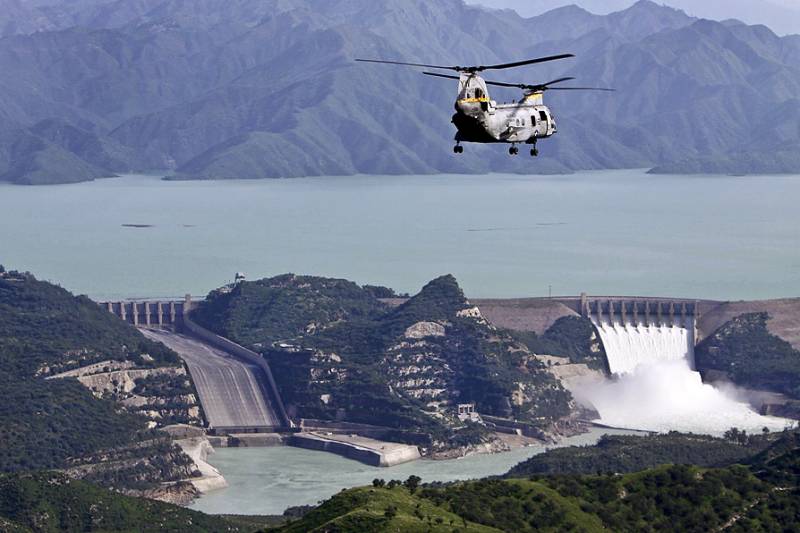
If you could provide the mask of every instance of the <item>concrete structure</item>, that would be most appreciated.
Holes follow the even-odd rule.
[[[185,301],[131,301],[103,302],[98,304],[123,320],[138,327],[178,327],[183,316]]]
[[[593,296],[583,293],[578,296],[555,297],[551,298],[501,299],[490,299],[474,300],[485,318],[498,327],[524,331],[533,331],[541,335],[558,319],[566,316],[601,317],[615,316],[623,320],[638,320],[647,325],[664,325],[677,323],[678,319],[693,318],[696,324],[704,310],[719,306],[722,302],[702,301],[691,299],[609,296]]]
[[[390,467],[421,458],[419,450],[416,446],[398,443],[379,441],[355,435],[337,435],[330,433],[325,434],[317,433],[299,433],[291,436],[289,440],[290,445],[307,449],[330,452],[374,466],[383,467]]]
[[[186,363],[198,392],[198,396],[209,424],[209,434],[258,433],[292,429],[293,424],[287,415],[280,395],[268,364],[260,355],[202,328],[188,317],[194,302],[188,294],[182,301],[143,301],[105,302],[100,305],[129,323],[137,327],[149,338],[164,344],[179,354]]]
[[[475,410],[475,403],[468,403],[466,404],[458,404],[457,407],[458,416],[459,420],[463,422],[469,420],[469,421],[478,422],[480,421],[480,417]]]
[[[187,364],[196,388],[211,433],[250,432],[271,431],[284,425],[271,402],[267,389],[258,375],[259,369],[236,359],[227,353],[187,336],[163,330],[151,330],[143,329],[143,334],[152,340],[160,342],[178,353]]]
[[[692,336],[692,342],[696,343],[699,337],[697,327],[700,311],[698,302],[694,300],[635,298],[589,298],[583,293],[578,301],[580,306],[580,315],[586,318],[595,318],[599,322],[604,319],[610,322],[617,322],[621,324],[638,324],[658,327],[667,326],[684,327],[688,328]]]

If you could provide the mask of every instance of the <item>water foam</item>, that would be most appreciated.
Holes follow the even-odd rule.
[[[584,383],[575,393],[578,399],[595,407],[601,417],[596,422],[614,427],[662,432],[673,431],[720,434],[735,426],[750,432],[760,431],[765,427],[773,431],[782,430],[793,422],[784,419],[759,415],[733,388],[724,391],[703,383],[700,374],[694,370],[694,328],[689,317],[684,324],[678,317],[673,325],[647,325],[637,322],[592,319],[604,345],[613,378],[597,382]]]
[[[759,415],[741,398],[737,398],[732,391],[723,391],[703,382],[699,373],[692,370],[686,360],[664,360],[641,365],[635,368],[633,372],[620,375],[615,379],[585,384],[579,393],[594,406],[600,415],[599,423],[614,427],[664,432],[675,430],[684,432],[707,433],[720,435],[733,426],[752,432],[760,432],[765,426],[772,431],[783,430],[791,421]]]

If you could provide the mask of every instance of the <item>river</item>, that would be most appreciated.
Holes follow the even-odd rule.
[[[475,455],[459,459],[438,461],[420,460],[388,468],[373,467],[332,454],[290,447],[252,448],[221,448],[209,457],[209,461],[223,473],[231,487],[205,494],[190,507],[208,513],[235,514],[281,514],[289,506],[314,504],[331,496],[342,489],[369,484],[376,478],[404,480],[412,474],[420,476],[424,482],[461,480],[503,474],[516,464],[545,450],[545,446],[533,446],[504,453]],[[565,439],[558,446],[594,444],[603,434],[631,434],[636,432],[595,428],[588,433]]]
[[[510,297],[579,294],[647,295],[721,299],[757,299],[800,295],[800,179],[796,176],[712,177],[704,176],[651,176],[636,170],[580,173],[568,176],[367,176],[219,182],[164,182],[156,176],[131,176],[73,185],[28,187],[0,184],[0,262],[7,267],[31,271],[71,290],[100,299],[200,295],[231,281],[238,270],[254,278],[289,272],[333,276],[414,292],[435,276],[452,272],[471,297]]]

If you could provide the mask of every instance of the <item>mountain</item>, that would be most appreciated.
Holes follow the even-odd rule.
[[[419,293],[394,307],[375,299],[372,291],[348,281],[289,274],[268,279],[241,283],[212,292],[192,316],[205,327],[262,353],[270,364],[286,408],[298,418],[348,421],[392,428],[399,439],[424,437],[423,446],[439,451],[484,441],[488,433],[478,425],[466,425],[458,419],[457,404],[474,403],[476,411],[484,415],[511,418],[539,428],[541,432],[553,431],[552,423],[569,416],[572,408],[571,396],[526,346],[487,322],[476,307],[469,304],[453,276],[443,276],[428,283]]]
[[[658,172],[800,172],[795,149],[799,144],[800,39],[777,36],[765,27],[695,19],[678,10],[642,0],[622,11],[598,16],[577,7],[563,7],[526,20],[512,11],[490,11],[455,0],[297,0],[198,0],[93,0],[31,3],[5,0],[15,17],[0,40],[0,179],[17,183],[45,183],[86,180],[123,172],[170,168],[172,179],[278,178],[315,175],[504,172],[553,174],[589,169],[646,167]],[[576,53],[577,59],[495,74],[500,81],[539,81],[565,75],[577,76],[579,84],[616,87],[618,93],[548,93],[548,100],[559,121],[560,134],[544,143],[540,159],[510,158],[500,146],[470,145],[459,158],[451,152],[453,84],[419,75],[417,69],[354,63],[354,57],[367,57],[456,64],[483,64],[566,51]],[[498,102],[520,97],[518,91],[499,88],[492,93]]]
[[[161,345],[145,339],[137,330],[121,321],[87,298],[74,296],[59,287],[37,280],[30,274],[4,270],[0,266],[0,397],[0,473],[60,468],[72,477],[88,479],[127,493],[157,495],[160,483],[166,481],[178,482],[194,476],[195,464],[163,433],[154,429],[178,422],[199,424],[201,415],[192,383],[179,357]]]
[[[704,0],[700,2],[693,0],[660,0],[659,3],[682,10],[691,15],[721,21],[738,19],[748,24],[759,24],[766,25],[779,34],[800,34],[800,5],[794,0]],[[606,14],[627,9],[637,1],[635,0],[473,0],[468,2],[498,9],[513,9],[523,16],[532,17],[563,6],[576,4],[593,13]]]

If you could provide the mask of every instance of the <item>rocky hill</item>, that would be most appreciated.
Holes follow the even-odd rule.
[[[193,317],[206,327],[260,352],[269,360],[288,410],[296,417],[364,423],[427,435],[427,445],[441,449],[481,440],[481,430],[457,419],[457,404],[474,402],[477,413],[521,420],[548,430],[554,422],[571,413],[571,397],[524,344],[488,323],[466,299],[452,275],[433,280],[416,295],[394,308],[374,298],[372,291],[343,280],[288,275],[254,282],[246,282],[211,293]]]
[[[455,0],[336,0],[331,2],[270,0],[205,0],[189,3],[178,0],[95,0],[37,3],[6,0],[7,13],[0,40],[0,90],[0,180],[26,184],[78,181],[134,170],[169,169],[177,179],[269,178],[320,175],[460,172],[564,173],[584,169],[647,167],[657,172],[712,173],[798,172],[800,60],[800,39],[777,36],[765,27],[694,19],[679,11],[644,0],[623,11],[601,16],[568,6],[526,20],[512,11],[490,11]],[[579,55],[575,60],[496,74],[500,81],[535,82],[563,75],[578,77],[580,84],[617,87],[617,94],[548,93],[561,133],[545,145],[541,159],[510,158],[498,147],[470,146],[460,158],[451,154],[453,85],[422,76],[413,69],[353,63],[360,56],[453,64],[483,64],[565,51]],[[497,88],[492,95],[500,102],[520,97],[518,91]]]
[[[178,356],[161,345],[147,340],[134,329],[84,297],[75,297],[57,286],[36,280],[31,274],[6,271],[0,266],[0,394],[4,399],[0,407],[0,473],[50,468],[61,468],[72,476],[93,480],[120,490],[157,496],[159,482],[191,479],[195,474],[195,464],[158,428],[178,422],[200,423],[202,419],[193,385]]]

